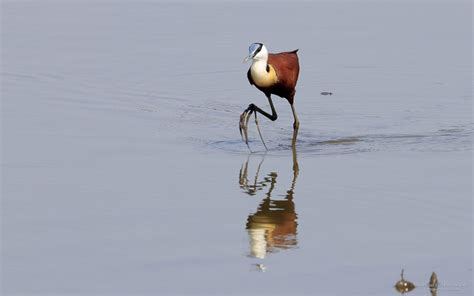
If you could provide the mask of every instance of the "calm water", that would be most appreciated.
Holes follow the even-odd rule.
[[[431,295],[427,285],[431,272],[436,272],[440,282],[437,295],[472,295],[472,112],[471,3],[467,1],[420,2],[322,1],[318,2],[174,3],[154,1],[7,1],[2,4],[2,292],[6,295],[203,294],[234,295],[397,295],[394,286],[404,268],[404,277],[418,286],[407,295]],[[241,63],[250,42],[265,42],[270,51],[299,50],[301,69],[296,101],[301,127],[296,151],[291,150],[292,115],[287,101],[274,97],[279,119],[275,122],[259,119],[270,151],[265,154],[254,125],[250,124],[251,155],[237,132],[239,115],[251,102],[269,110],[265,97],[247,83],[247,66]],[[325,91],[333,92],[332,97],[319,94]]]

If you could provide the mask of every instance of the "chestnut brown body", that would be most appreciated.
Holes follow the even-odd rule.
[[[277,78],[275,83],[269,86],[262,87],[255,83],[250,68],[247,74],[248,79],[251,85],[254,85],[268,96],[272,94],[285,98],[293,105],[294,100],[295,90],[299,74],[299,62],[297,53],[298,49],[293,51],[277,53],[274,54],[268,53],[267,72],[275,71]]]

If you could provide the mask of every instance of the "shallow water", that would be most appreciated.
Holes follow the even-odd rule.
[[[2,3],[2,287],[3,294],[180,294],[393,295],[402,268],[406,279],[418,286],[408,295],[431,295],[426,283],[434,270],[439,279],[438,295],[472,295],[472,133],[471,2],[403,2],[335,1],[277,3],[195,3],[79,1],[57,2],[9,1]],[[269,150],[266,154],[253,124],[249,128],[251,155],[238,132],[238,115],[252,102],[268,110],[265,97],[248,84],[245,74],[249,65],[240,64],[251,42],[264,41],[272,52],[299,48],[301,68],[296,104],[301,123],[296,152],[291,150],[292,116],[287,101],[273,98],[279,117],[275,123],[259,119]],[[320,95],[329,90],[332,96]]]

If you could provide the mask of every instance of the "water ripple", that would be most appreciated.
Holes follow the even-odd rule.
[[[435,132],[411,134],[371,134],[344,136],[340,135],[330,136],[313,136],[310,134],[300,134],[297,145],[299,153],[308,154],[335,155],[340,154],[363,153],[378,151],[417,151],[430,152],[467,151],[472,150],[472,132],[464,128],[457,127],[453,128],[443,128]],[[235,153],[247,153],[248,149],[245,144],[239,139],[210,141],[204,143],[208,148],[218,150]],[[271,153],[276,153],[291,150],[291,137],[281,135],[276,138],[267,141]],[[264,150],[262,145],[256,138],[249,142],[250,149],[254,152],[259,152]]]

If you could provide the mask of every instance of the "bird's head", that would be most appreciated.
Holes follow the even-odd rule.
[[[264,44],[260,43],[252,43],[249,47],[249,55],[244,59],[244,63],[250,60],[267,60],[268,58],[268,52]]]

